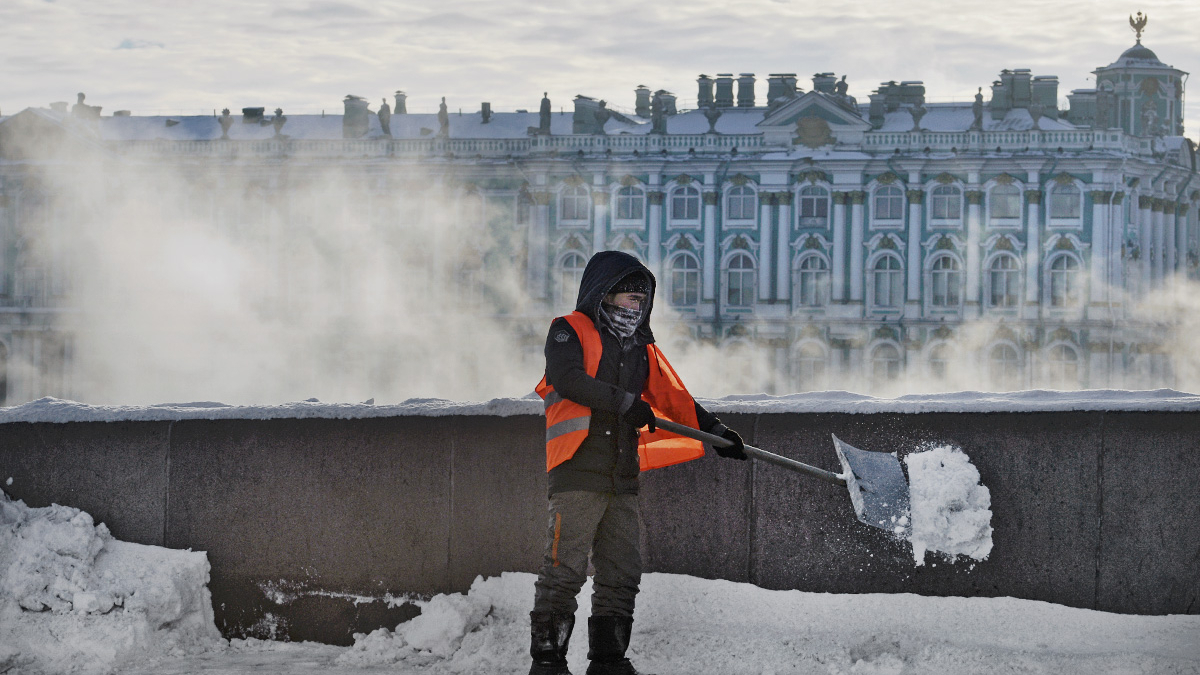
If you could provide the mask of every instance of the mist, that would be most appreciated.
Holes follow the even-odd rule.
[[[545,332],[551,317],[571,311],[576,289],[566,290],[551,311],[526,294],[529,208],[511,189],[493,190],[452,162],[388,163],[335,167],[293,159],[270,165],[176,166],[96,161],[70,172],[48,171],[37,178],[39,191],[54,198],[26,203],[19,248],[48,304],[62,308],[58,321],[64,340],[41,350],[41,393],[97,404],[138,405],[212,400],[230,404],[271,404],[302,400],[395,403],[414,398],[469,400],[527,396],[542,375]],[[1076,376],[1049,373],[1042,344],[1059,323],[1048,319],[1035,329],[988,318],[951,327],[944,364],[930,369],[924,344],[912,344],[914,332],[899,333],[900,359],[890,370],[863,359],[844,366],[827,347],[821,360],[798,360],[795,345],[756,345],[754,322],[744,324],[746,337],[718,343],[693,338],[661,293],[651,327],[694,396],[707,397],[836,389],[881,396],[948,391],[1078,387],[1096,348],[1077,344]],[[1200,326],[1200,286],[1176,277],[1144,298],[1111,289],[1127,316],[1114,315],[1113,326],[1155,326],[1159,340],[1112,342],[1103,356],[1127,374],[1089,382],[1092,388],[1200,390],[1200,362],[1189,342]],[[997,377],[984,351],[1001,330],[1009,330],[1021,349],[1017,376]],[[8,363],[11,376],[38,366],[13,359]]]

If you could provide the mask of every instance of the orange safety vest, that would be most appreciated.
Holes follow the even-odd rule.
[[[535,390],[545,401],[547,471],[571,458],[587,436],[590,426],[591,408],[566,399],[556,393],[544,376]],[[647,347],[650,365],[648,378],[641,397],[650,405],[656,415],[694,428],[698,426],[694,400],[657,346],[650,343]],[[705,455],[702,442],[662,430],[652,433],[643,432],[639,436],[639,461],[641,470],[659,468],[696,459]],[[585,371],[591,378],[596,376],[603,348],[599,332],[589,316],[577,311],[564,317],[575,330],[582,343]]]

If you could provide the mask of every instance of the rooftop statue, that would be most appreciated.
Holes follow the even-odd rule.
[[[228,108],[223,108],[221,117],[217,118],[222,130],[222,139],[229,139],[228,132],[233,123],[233,119]]]
[[[1132,15],[1129,18],[1129,22],[1131,27],[1135,32],[1137,42],[1140,43],[1141,35],[1148,21],[1148,15],[1144,15],[1140,12],[1138,12],[1136,21]]]
[[[836,95],[841,96],[847,96],[848,92],[848,84],[846,80],[847,75],[843,75],[840,81],[835,84],[834,91]]]
[[[287,119],[281,108],[275,108],[274,115],[272,122],[275,134],[275,138],[282,138],[281,130],[286,123]]]
[[[593,114],[597,124],[597,133],[603,135],[606,133],[604,128],[606,123],[612,114],[606,107],[606,101],[602,100],[598,102],[598,107]]]
[[[538,133],[548,135],[550,134],[551,116],[551,102],[548,96],[548,92],[544,92],[540,105],[539,114],[539,122]]]
[[[391,137],[390,122],[392,114],[391,109],[385,97],[377,114],[378,116],[383,133],[387,136]]]
[[[972,106],[972,111],[974,116],[974,120],[970,129],[973,130],[982,130],[983,126],[983,112],[984,106],[983,102],[982,87],[979,87]]]
[[[442,137],[448,137],[449,129],[449,116],[445,97],[442,96],[437,117],[439,124],[439,130],[438,135]]]

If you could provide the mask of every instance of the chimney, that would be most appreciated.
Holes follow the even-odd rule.
[[[407,114],[406,105],[406,94],[401,90],[397,90],[394,95],[395,99],[395,105],[393,109],[393,114]]]
[[[118,110],[113,112],[112,117],[131,117],[131,110]]]
[[[663,105],[664,114],[669,116],[677,114],[676,97],[673,93],[665,90],[659,90],[655,93],[659,95]]]
[[[754,107],[754,89],[755,79],[753,73],[742,73],[738,80],[738,84],[737,107]]]
[[[923,105],[925,98],[925,89],[923,81],[902,81],[899,86],[899,90],[898,94],[900,103],[904,105],[915,106],[919,104]]]
[[[1012,108],[1028,108],[1032,102],[1031,91],[1031,73],[1030,69],[1016,69],[1013,71]]]
[[[369,127],[369,115],[368,102],[364,98],[353,95],[347,95],[344,100],[343,133],[343,138],[361,138],[367,134]]]
[[[818,73],[813,75],[813,90],[827,94],[833,94],[835,90],[836,80],[834,73]]]
[[[1097,89],[1075,89],[1068,95],[1069,109],[1067,113],[1067,118],[1070,123],[1077,126],[1090,127],[1095,123],[1096,113]]]
[[[1043,107],[1043,116],[1057,120],[1059,115],[1057,95],[1058,81],[1057,76],[1038,76],[1033,78],[1031,87],[1032,99],[1035,103],[1040,103]]]
[[[482,123],[485,124],[489,123],[492,113],[491,106],[490,102],[483,102],[481,105],[481,113]]]
[[[715,102],[717,107],[722,108],[734,107],[733,78],[730,72],[725,74],[718,74],[716,80],[716,87]]]
[[[247,107],[242,109],[242,122],[247,124],[254,123],[261,123],[263,120],[265,108],[263,107]]]
[[[572,134],[593,134],[598,133],[600,129],[596,119],[595,113],[599,108],[598,102],[594,99],[581,95],[577,95],[574,100],[574,109]]]
[[[1001,72],[1001,79],[993,83],[992,88],[992,97],[989,103],[989,107],[993,119],[998,120],[1003,119],[1012,106],[1012,100],[1011,96],[1012,88],[1012,72],[1006,69]]]
[[[713,91],[714,81],[708,75],[701,74],[697,80],[698,88],[697,107],[704,108],[713,103]]]
[[[796,80],[795,74],[771,74],[768,78],[768,86],[767,101],[768,105],[772,105],[775,101],[781,98],[790,98],[794,96],[796,92],[795,84]]]
[[[639,85],[635,90],[635,113],[638,117],[645,118],[649,118],[652,112],[651,107],[651,91],[644,85]]]

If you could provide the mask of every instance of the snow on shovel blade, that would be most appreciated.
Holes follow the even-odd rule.
[[[846,483],[857,518],[865,524],[883,529],[906,539],[911,530],[909,488],[896,453],[873,452],[861,450],[843,442],[834,435],[835,450],[841,462]]]

